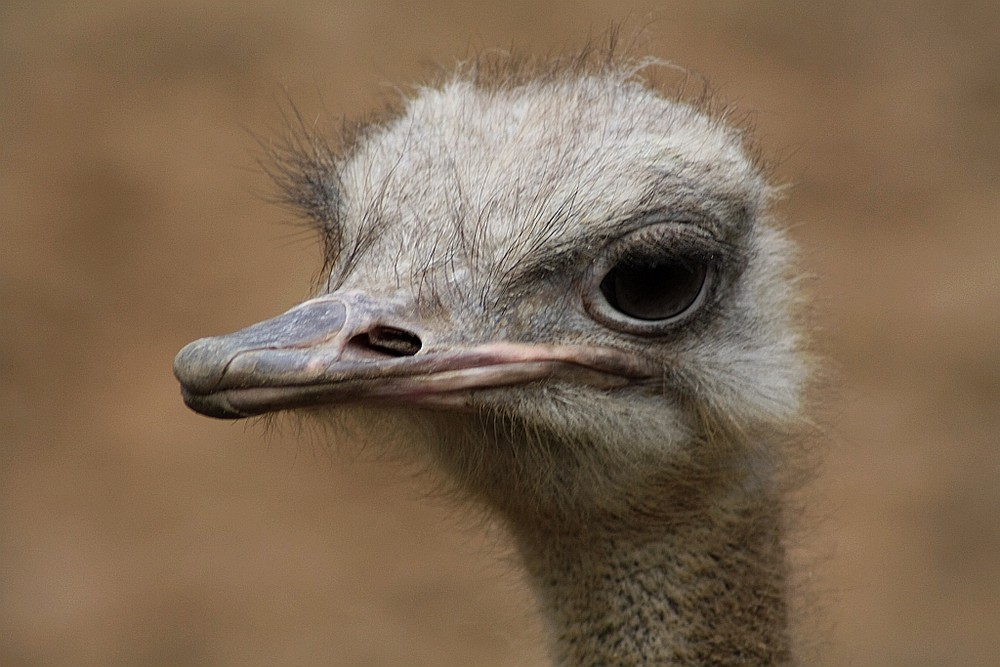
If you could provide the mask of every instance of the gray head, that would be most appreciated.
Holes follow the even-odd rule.
[[[742,133],[694,103],[669,100],[642,81],[640,67],[604,63],[592,68],[576,62],[527,75],[513,68],[498,78],[467,66],[438,85],[418,90],[393,117],[364,128],[339,152],[316,137],[291,143],[276,168],[288,200],[302,208],[324,238],[327,262],[321,294],[282,315],[227,336],[197,340],[179,353],[174,365],[188,406],[213,417],[241,418],[280,410],[347,411],[357,404],[420,423],[420,446],[462,488],[512,519],[585,517],[601,512],[620,514],[679,487],[679,480],[707,480],[724,470],[752,484],[771,474],[767,437],[797,419],[805,372],[791,312],[795,294],[788,273],[791,245],[768,217],[773,194]]]

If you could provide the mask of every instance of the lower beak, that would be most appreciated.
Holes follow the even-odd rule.
[[[630,355],[610,348],[567,345],[538,345],[504,342],[469,345],[436,343],[433,333],[409,322],[401,327],[390,306],[356,295],[332,295],[310,300],[276,317],[227,335],[196,340],[183,348],[173,362],[185,404],[203,415],[220,418],[242,418],[286,409],[353,402],[385,402],[433,408],[458,409],[473,407],[473,394],[480,390],[558,379],[609,389],[657,376],[654,368]]]

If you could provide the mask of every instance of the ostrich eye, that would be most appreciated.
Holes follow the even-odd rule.
[[[649,321],[667,320],[681,315],[694,305],[703,291],[708,273],[706,266],[700,263],[689,263],[668,259],[641,262],[623,261],[611,269],[600,284],[600,290],[610,306],[622,314],[635,319]]]
[[[719,242],[693,222],[678,222],[666,221],[646,225],[612,241],[588,269],[582,288],[582,301],[587,314],[603,326],[621,332],[645,336],[661,336],[675,331],[717,294],[717,284],[726,258]]]

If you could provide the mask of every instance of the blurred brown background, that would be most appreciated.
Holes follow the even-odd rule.
[[[81,2],[9,0],[0,4],[0,568],[0,665],[539,665],[545,661],[532,603],[496,536],[468,523],[389,462],[346,460],[307,437],[201,418],[183,408],[169,366],[181,344],[280,312],[305,295],[319,256],[287,223],[290,214],[262,202],[267,182],[253,163],[259,152],[247,129],[265,135],[279,126],[283,88],[309,116],[331,124],[379,105],[401,83],[481,47],[517,45],[544,53],[572,46],[616,20],[646,27],[643,50],[702,73],[743,110],[754,112],[766,148],[783,159],[778,175],[794,185],[781,211],[804,248],[819,312],[818,338],[841,385],[824,416],[830,452],[813,490],[816,520],[799,540],[819,606],[811,665],[1000,665],[1000,131],[1000,6],[993,2],[689,2],[373,1]]]

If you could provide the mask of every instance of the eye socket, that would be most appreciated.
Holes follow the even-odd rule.
[[[654,322],[676,318],[691,308],[702,294],[707,280],[708,270],[704,263],[684,262],[672,259],[637,261],[625,260],[616,265],[609,271],[600,284],[600,290],[609,305],[621,314],[638,320]]]
[[[699,310],[716,288],[720,258],[719,244],[691,222],[651,224],[640,228],[612,242],[592,266],[589,280],[583,285],[583,301],[588,314],[603,325],[616,330],[634,334],[655,336],[670,333]]]

